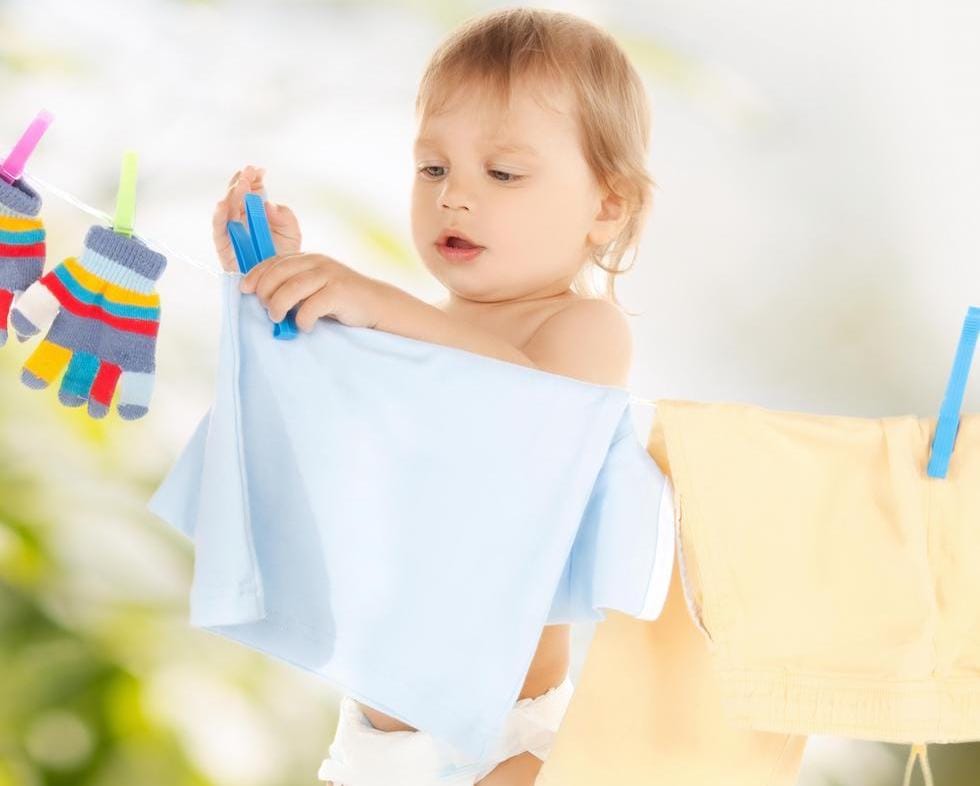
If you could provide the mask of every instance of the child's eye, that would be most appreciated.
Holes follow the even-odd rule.
[[[434,166],[426,166],[425,167],[421,167],[418,171],[426,174],[430,176],[435,176],[426,170],[438,169],[442,169],[442,167]]]
[[[510,173],[504,172],[500,170],[489,170],[493,173],[497,173],[501,174],[506,175],[511,179],[499,181],[502,182],[515,182],[524,176],[517,175]]]
[[[499,174],[506,175],[509,179],[504,180],[496,177],[493,179],[506,183],[515,182],[523,178],[523,176],[498,170],[488,170],[493,174]],[[445,168],[435,165],[420,167],[418,171],[423,173],[430,177],[437,177],[440,175],[435,175],[428,171],[434,169],[443,169]]]

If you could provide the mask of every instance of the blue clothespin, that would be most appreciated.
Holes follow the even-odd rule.
[[[240,222],[228,221],[227,227],[241,272],[248,273],[254,266],[276,254],[264,207],[262,198],[259,194],[249,193],[245,195],[245,209],[249,227],[248,233]],[[295,321],[295,316],[299,307],[295,305],[281,322],[275,323],[273,333],[274,337],[281,340],[290,340],[296,338],[298,331]]]
[[[951,374],[944,397],[931,449],[927,472],[930,477],[945,478],[958,431],[960,415],[966,384],[980,331],[980,307],[970,307],[965,319]]]

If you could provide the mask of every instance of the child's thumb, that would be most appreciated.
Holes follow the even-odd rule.
[[[296,217],[292,210],[287,205],[279,204],[274,205],[274,215],[277,221],[284,223],[296,223]]]
[[[298,223],[296,218],[292,211],[288,206],[280,204],[267,203],[268,209],[268,218],[270,227],[275,227],[277,231],[294,234],[298,231]]]

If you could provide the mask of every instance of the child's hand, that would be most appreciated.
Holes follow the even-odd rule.
[[[266,193],[262,179],[266,170],[250,165],[232,175],[226,196],[217,203],[213,217],[213,239],[223,269],[230,272],[237,272],[239,267],[227,229],[227,221],[239,221],[247,226],[243,199],[247,193],[258,193],[266,200]],[[266,213],[277,254],[283,255],[299,252],[301,245],[301,233],[298,222],[293,212],[286,206],[265,201]]]
[[[348,326],[375,328],[395,288],[382,281],[361,274],[340,262],[324,255],[307,253],[271,257],[257,265],[240,281],[240,290],[245,293],[255,292],[267,310],[272,321],[280,322],[299,301],[304,301],[295,316],[296,328],[310,333],[319,317],[328,316]]]

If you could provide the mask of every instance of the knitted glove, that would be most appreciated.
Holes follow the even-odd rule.
[[[88,401],[88,413],[97,419],[106,416],[118,381],[117,414],[130,421],[147,414],[154,382],[156,338],[159,326],[160,304],[154,285],[166,268],[166,257],[146,247],[142,242],[97,225],[89,228],[81,260],[70,256],[25,291],[11,311],[10,323],[21,341],[36,334],[54,319],[44,340],[24,364],[20,380],[30,388],[46,388],[64,370],[58,397],[65,406],[76,407]]]
[[[46,258],[45,231],[42,221],[37,217],[41,208],[41,197],[20,179],[11,184],[0,178],[0,346],[5,345],[7,338],[8,313],[15,298],[40,278]]]

